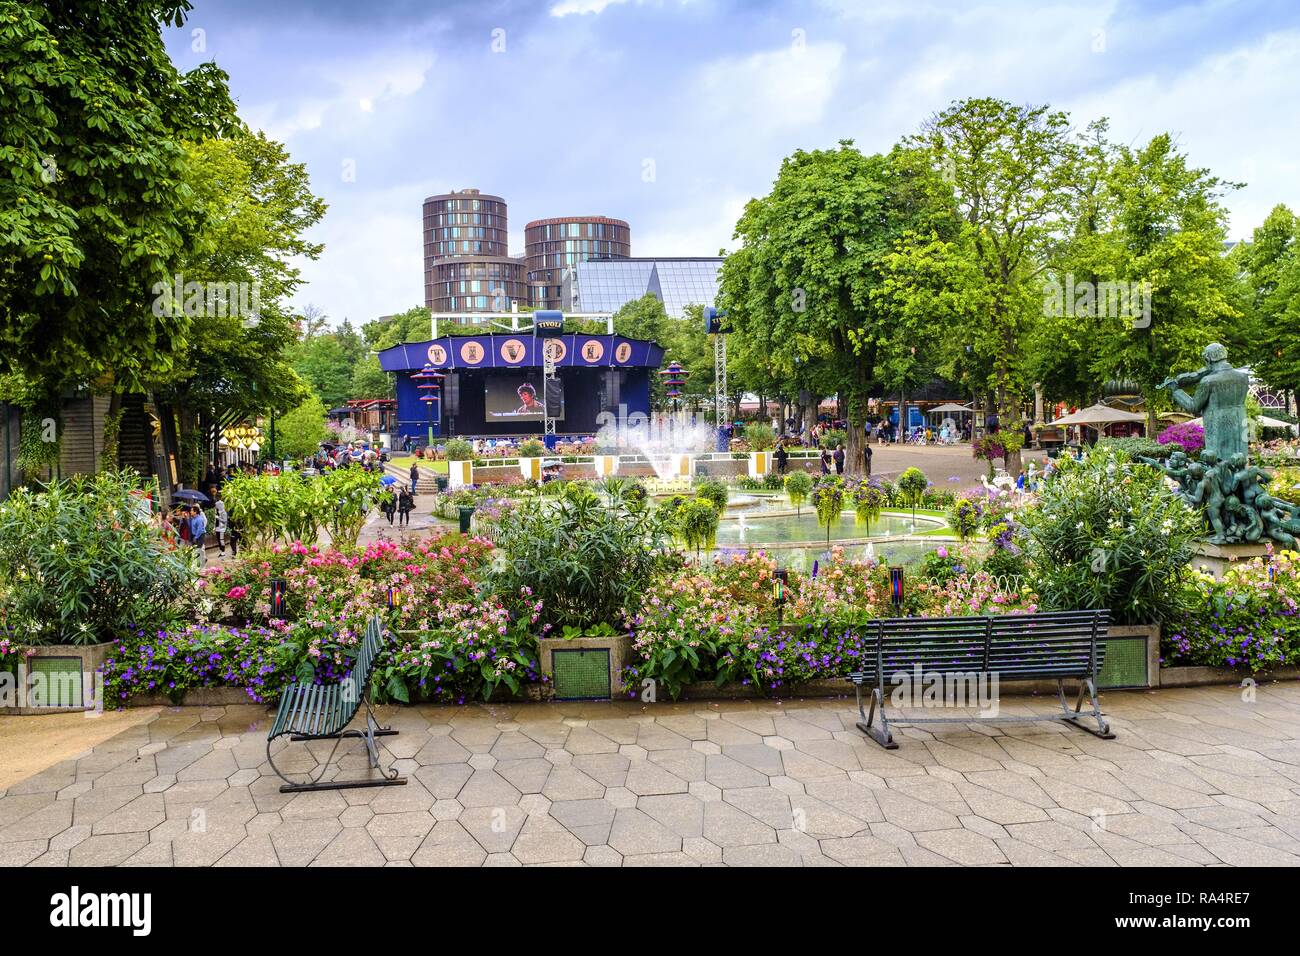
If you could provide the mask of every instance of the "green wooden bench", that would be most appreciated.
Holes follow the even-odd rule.
[[[1029,614],[950,618],[914,618],[879,620],[864,625],[871,630],[857,669],[845,678],[854,684],[861,720],[856,727],[888,750],[897,748],[884,707],[886,683],[901,684],[898,674],[917,684],[935,674],[946,688],[974,678],[995,677],[1000,681],[1055,680],[1061,712],[1038,716],[995,716],[989,723],[1060,720],[1107,740],[1114,738],[1097,699],[1097,675],[1103,665],[1109,610],[1033,613]],[[973,723],[983,717],[894,717],[896,724],[939,723]],[[1072,711],[1066,701],[1064,680],[1079,680],[1078,698]],[[863,711],[863,688],[870,688],[870,712]],[[1085,696],[1091,701],[1091,711],[1083,711]],[[1083,722],[1085,717],[1095,721],[1095,728]],[[880,727],[873,720],[878,711]]]
[[[380,617],[376,615],[369,622],[357,656],[347,677],[337,683],[329,685],[298,681],[286,686],[268,737],[267,756],[273,770],[284,782],[280,792],[290,792],[404,785],[407,781],[394,769],[384,772],[380,766],[376,737],[396,735],[399,731],[377,725],[368,697],[370,678],[376,659],[384,645],[385,631]],[[272,742],[287,734],[293,742],[329,739],[336,740],[335,745],[315,778],[305,783],[293,783],[275,765],[271,755]],[[357,779],[322,781],[343,739],[364,738],[371,769],[381,769],[382,776]],[[364,729],[346,729],[364,702],[366,709]]]

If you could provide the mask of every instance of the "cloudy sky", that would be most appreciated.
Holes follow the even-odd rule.
[[[1197,164],[1247,186],[1229,197],[1232,239],[1245,237],[1278,201],[1300,210],[1300,125],[1294,119],[1300,80],[1300,7],[1294,0],[1074,3],[899,0],[461,0],[198,0],[185,27],[167,32],[168,49],[182,69],[213,59],[227,71],[244,119],[287,144],[331,209],[313,237],[327,246],[319,262],[306,264],[299,300],[358,323],[422,303],[420,212],[425,196],[472,186],[508,200],[511,254],[523,253],[523,224],[547,216],[597,214],[630,221],[634,255],[711,255],[732,244],[733,226],[747,199],[767,192],[782,158],[797,148],[826,148],[847,137],[867,151],[884,150],[954,99],[986,95],[1065,108],[1080,127],[1098,116],[1110,116],[1114,138],[1135,143],[1168,129]]]

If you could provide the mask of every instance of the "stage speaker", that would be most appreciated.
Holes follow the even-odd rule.
[[[443,382],[443,396],[445,404],[443,411],[444,416],[454,416],[459,414],[460,388],[460,375],[455,372],[448,372]]]
[[[546,417],[559,418],[563,413],[563,379],[557,376],[554,380],[548,381],[546,387]]]
[[[607,369],[605,375],[605,385],[602,406],[602,410],[617,412],[621,397],[621,382],[623,373],[621,369]]]

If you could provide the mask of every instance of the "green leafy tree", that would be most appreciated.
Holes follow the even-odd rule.
[[[937,174],[904,154],[865,156],[845,140],[835,150],[798,151],[784,160],[770,195],[750,201],[734,232],[745,244],[724,261],[721,300],[738,338],[752,338],[768,345],[774,375],[791,381],[793,391],[815,395],[838,394],[847,407],[849,423],[847,458],[850,471],[859,471],[867,403],[876,377],[880,348],[894,320],[893,302],[881,295],[890,250],[910,230],[928,234],[946,209]]]
[[[1070,207],[1070,186],[1078,176],[1078,153],[1066,114],[1043,106],[1017,106],[998,99],[976,98],[955,103],[930,119],[908,145],[930,152],[934,166],[952,183],[965,227],[962,242],[952,245],[951,252],[969,261],[951,270],[976,287],[960,289],[965,307],[956,312],[967,320],[950,330],[950,341],[961,348],[970,347],[966,364],[979,393],[989,388],[1003,424],[1014,429],[1019,421],[1020,397],[1025,387],[1025,340],[1041,312],[1040,278],[1066,225]],[[969,308],[971,301],[984,303],[977,311]]]
[[[329,433],[326,423],[327,409],[317,395],[310,395],[297,406],[277,420],[277,455],[287,459],[300,459],[315,453],[319,447],[319,443],[327,438]]]
[[[181,75],[172,64],[161,38],[161,25],[180,26],[191,5],[183,0],[47,0],[41,3],[0,3],[0,255],[0,371],[21,371],[35,390],[52,396],[68,385],[111,382],[119,389],[141,390],[182,363],[191,321],[183,314],[153,314],[157,283],[170,284],[202,230],[205,203],[189,187],[185,141],[228,132],[238,125],[224,73],[210,64]]]
[[[1099,315],[1096,372],[1105,377],[1132,379],[1142,386],[1149,412],[1149,433],[1156,433],[1156,412],[1168,399],[1156,386],[1174,371],[1197,366],[1204,346],[1223,337],[1227,320],[1238,316],[1236,281],[1231,261],[1223,255],[1227,211],[1219,199],[1236,186],[1189,165],[1168,134],[1159,134],[1139,150],[1120,146],[1110,179],[1115,209],[1109,241],[1114,251],[1114,276],[1149,291],[1149,316]]]
[[[1254,232],[1250,242],[1238,244],[1233,250],[1233,263],[1243,276],[1247,289],[1246,310],[1247,314],[1245,352],[1252,360],[1254,371],[1271,386],[1294,391],[1300,389],[1300,220],[1286,205],[1277,205]]]

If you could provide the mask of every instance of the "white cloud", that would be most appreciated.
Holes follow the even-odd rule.
[[[562,0],[550,8],[550,15],[557,18],[572,15],[601,14],[608,6],[625,4],[629,0]]]
[[[1245,239],[1279,201],[1300,209],[1300,131],[1286,110],[1300,88],[1300,31],[1276,32],[1255,42],[1198,59],[1172,74],[1149,72],[1091,92],[1069,105],[1078,120],[1107,114],[1112,120],[1112,135],[1118,140],[1140,144],[1161,132],[1170,131],[1193,166],[1207,168],[1222,179],[1247,183],[1245,188],[1229,194],[1224,201],[1231,213],[1230,238]]]
[[[814,126],[822,121],[839,84],[845,48],[842,44],[829,42],[803,45],[793,42],[788,48],[714,61],[701,69],[694,85],[697,109],[704,114],[699,128],[710,130],[716,140],[719,124],[734,128],[745,135],[769,135],[776,132]]]

